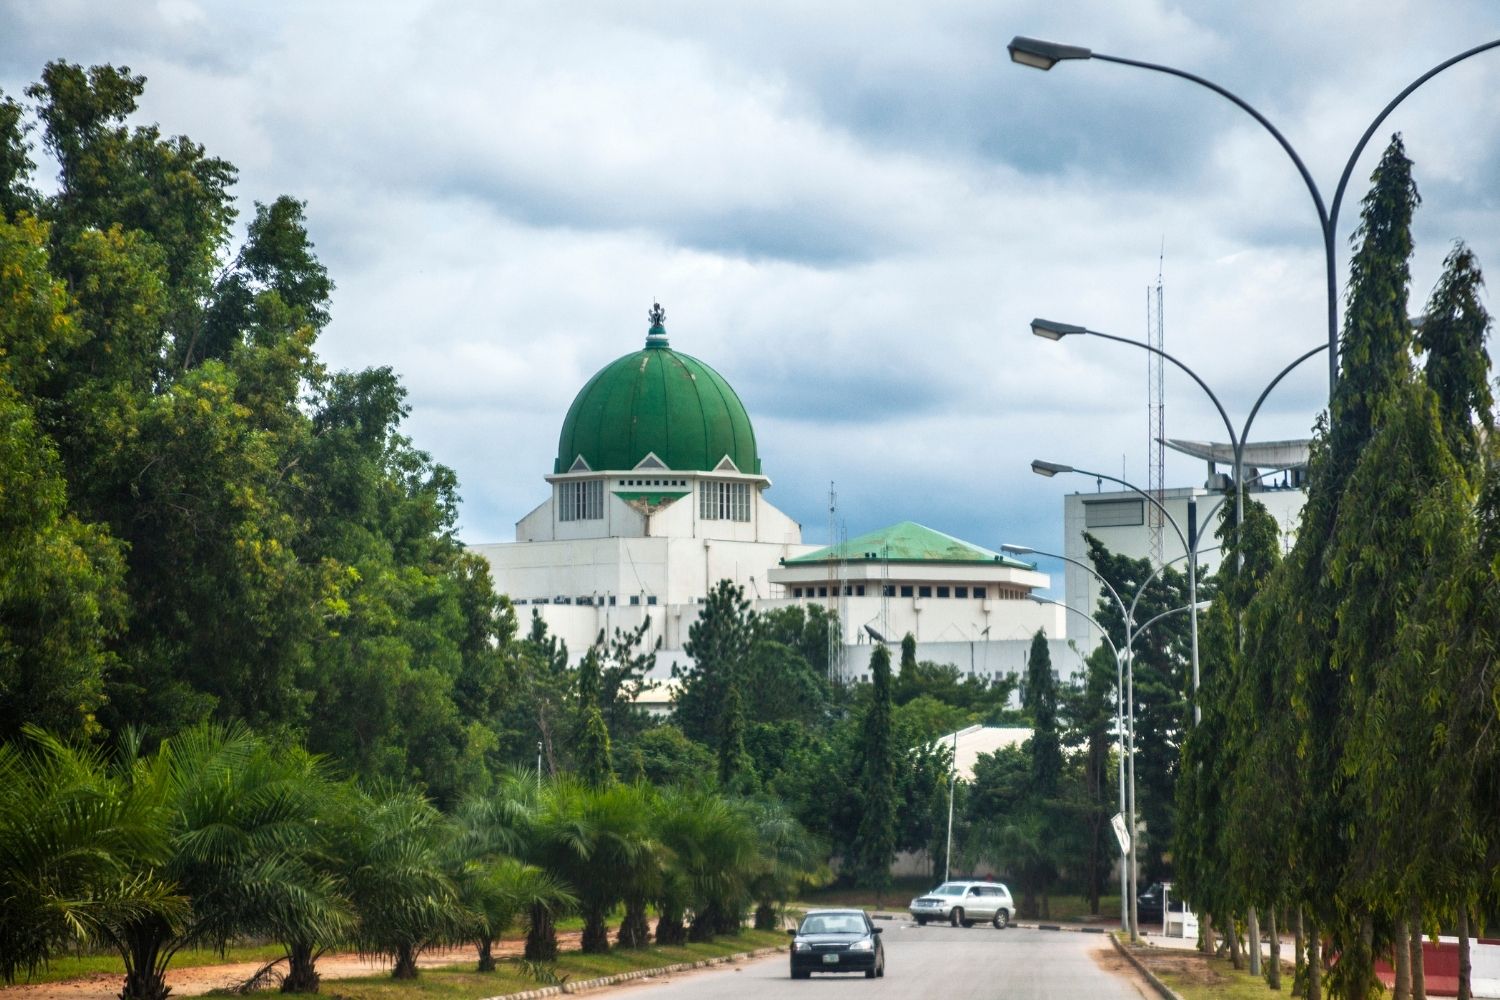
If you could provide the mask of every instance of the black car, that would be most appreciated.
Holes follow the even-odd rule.
[[[1166,895],[1168,908],[1174,913],[1184,912],[1185,905],[1183,899],[1175,893],[1166,891],[1162,883],[1153,883],[1137,896],[1137,920],[1144,922],[1150,921],[1159,922],[1163,919],[1163,896]]]
[[[787,931],[793,938],[790,954],[790,970],[792,979],[807,979],[813,972],[828,973],[863,972],[868,979],[885,975],[885,962],[880,928],[875,927],[861,909],[844,910],[813,910],[805,915],[799,928]]]

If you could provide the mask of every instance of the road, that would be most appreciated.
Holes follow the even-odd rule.
[[[801,1000],[809,998],[855,1000],[1045,1000],[1080,997],[1089,1000],[1137,1000],[1155,996],[1142,985],[1103,935],[1011,928],[1000,932],[985,926],[966,929],[937,925],[918,927],[907,921],[881,921],[888,973],[883,979],[867,980],[861,975],[815,976],[809,981],[790,981],[786,955],[674,977],[666,981],[639,981],[607,992],[615,1000]]]

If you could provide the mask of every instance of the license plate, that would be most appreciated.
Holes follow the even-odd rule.
[[[822,959],[825,964],[838,964],[839,960],[839,955],[835,953],[831,953],[823,955]]]

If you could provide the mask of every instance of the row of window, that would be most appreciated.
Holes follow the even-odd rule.
[[[700,506],[700,518],[704,520],[728,520],[742,522],[750,522],[750,483],[740,482],[708,481],[699,484]]]
[[[555,604],[559,605],[606,606],[616,606],[617,600],[615,595],[601,596],[587,595],[575,597],[560,595],[552,598],[542,597],[530,599],[520,599],[512,602],[516,605],[544,605]],[[629,604],[634,606],[642,604],[642,596],[638,595],[629,595]],[[654,607],[657,603],[657,595],[645,595],[645,604]]]
[[[559,484],[559,517],[561,521],[596,520],[603,518],[603,480],[581,480],[579,481],[566,481]]]
[[[987,586],[919,585],[882,585],[882,597],[909,597],[931,598],[935,596],[940,599],[987,599]],[[831,588],[824,586],[793,587],[793,598],[827,597]],[[863,584],[847,585],[844,586],[844,596],[866,596],[866,588]],[[836,584],[833,588],[836,597],[838,588]]]
[[[723,520],[746,522],[751,520],[751,484],[744,482],[707,481],[699,484],[700,506],[700,517],[705,520]],[[562,522],[603,519],[603,480],[575,480],[558,483],[558,517]],[[623,486],[687,486],[687,480],[652,479],[633,479],[621,481]]]

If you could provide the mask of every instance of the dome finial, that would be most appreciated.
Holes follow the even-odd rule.
[[[646,347],[668,347],[668,339],[664,325],[665,311],[659,302],[653,301],[653,306],[647,314],[651,324],[646,341]]]

